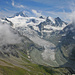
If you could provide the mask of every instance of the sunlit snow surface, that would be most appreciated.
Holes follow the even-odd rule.
[[[14,27],[18,27],[22,26],[33,25],[31,26],[36,25],[37,25],[41,22],[45,21],[45,19],[43,19],[32,17],[24,17],[20,16],[16,16],[13,18],[6,18],[9,20],[14,23]],[[38,21],[39,22],[34,23],[32,22],[28,22],[29,20],[33,19],[34,19]]]

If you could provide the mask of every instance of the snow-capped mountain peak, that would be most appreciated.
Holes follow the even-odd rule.
[[[7,18],[7,19],[2,20],[3,22],[7,21],[7,22],[10,22],[11,25],[12,25],[13,28],[18,28],[23,30],[27,32],[29,32],[30,35],[30,32],[33,32],[33,31],[38,34],[37,35],[40,35],[43,36],[43,33],[46,33],[47,34],[47,33],[50,34],[56,32],[57,31],[57,32],[63,29],[67,25],[64,21],[61,20],[59,17],[58,17],[54,19],[52,17],[49,16],[48,17],[40,16],[40,17],[28,17],[26,14],[24,14],[24,12],[19,12],[19,13],[17,13],[14,15],[14,17],[11,18]],[[31,31],[32,30],[32,31]],[[30,31],[30,32],[29,31]]]
[[[56,18],[55,19],[55,26],[63,27],[61,26],[66,25],[67,25],[67,23],[63,21],[58,17]]]
[[[55,25],[55,20],[51,17],[49,15],[48,19],[50,19]]]
[[[23,17],[29,17],[22,11],[18,13],[17,13],[13,16],[12,17],[20,16]]]
[[[45,19],[45,17],[41,16],[38,18]]]
[[[62,20],[58,17],[54,19],[57,20],[61,21]]]

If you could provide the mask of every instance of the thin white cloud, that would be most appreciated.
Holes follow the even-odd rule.
[[[8,3],[10,2],[6,1],[7,4],[10,4]]]
[[[41,3],[46,4],[50,4],[51,1],[52,3],[52,0],[32,0],[32,1]]]
[[[15,7],[20,8],[27,8],[25,6],[21,5],[15,5]]]
[[[37,16],[41,16],[42,15],[41,12],[37,12],[37,11],[32,9],[32,12]]]
[[[73,11],[75,11],[75,1],[70,1],[72,2],[68,2],[70,10]]]
[[[2,24],[0,21],[0,46],[7,44],[13,44],[20,43],[22,38],[21,37],[20,38],[18,34],[14,34],[14,32],[12,28],[8,25],[6,24]]]
[[[20,8],[28,8],[26,6],[19,4],[15,4],[14,0],[12,0],[12,3],[11,3],[13,7]]]
[[[12,16],[14,16],[12,15],[16,13],[16,11],[11,11],[7,10],[5,11],[0,11],[0,18],[3,18],[9,16],[9,17]]]
[[[46,15],[47,13],[50,17],[51,16],[55,18],[56,17],[60,17],[62,20],[67,21],[71,21],[71,16],[72,12],[64,12],[66,11],[60,12],[48,11],[46,11]]]
[[[14,6],[14,0],[12,0],[12,6]]]

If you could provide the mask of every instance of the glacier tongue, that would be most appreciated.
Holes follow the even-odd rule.
[[[45,50],[41,53],[43,54],[41,54],[44,60],[48,60],[49,59],[53,61],[54,59],[55,61],[55,45],[52,43],[40,38],[37,34],[37,33],[30,29],[28,32],[28,30],[23,32],[23,35],[26,36],[35,43],[45,48]]]

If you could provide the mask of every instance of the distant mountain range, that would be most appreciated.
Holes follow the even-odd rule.
[[[10,45],[4,45],[0,48],[5,50],[7,50],[3,52],[1,51],[0,53],[2,57],[6,55],[2,55],[2,54],[6,54],[8,56],[13,55],[11,56],[16,56],[17,58],[22,55],[20,54],[19,56],[19,52],[25,53],[26,57],[28,53],[28,58],[24,57],[27,59],[29,58],[30,60],[31,58],[32,62],[39,63],[37,64],[43,65],[45,64],[49,66],[56,67],[62,66],[63,67],[68,67],[72,68],[74,74],[75,68],[75,64],[74,66],[75,60],[75,27],[73,23],[67,24],[69,23],[65,22],[58,17],[57,18],[53,18],[49,16],[47,17],[42,16],[36,17],[29,17],[23,12],[18,12],[20,13],[16,13],[14,16],[0,19],[0,23],[1,22],[4,24],[6,24],[10,26],[13,30],[13,31],[17,32],[17,35],[18,33],[20,37],[23,37],[23,39],[21,39],[21,43],[20,44],[12,45],[14,46]],[[8,52],[6,52],[8,49],[9,47],[10,51]],[[74,64],[73,65],[73,66],[70,65]],[[15,51],[18,50],[20,51]]]
[[[27,28],[28,29],[29,28],[29,29],[33,29],[34,31],[38,33],[38,36],[40,34],[41,36],[43,36],[43,33],[53,33],[57,31],[62,30],[64,27],[67,26],[67,23],[61,20],[58,16],[57,18],[53,19],[52,17],[49,16],[49,17],[43,17],[43,16],[40,16],[40,17],[28,17],[26,14],[24,14],[24,12],[19,12],[19,13],[17,13],[13,17],[10,18],[7,18],[5,20],[1,20],[5,22],[5,20],[14,25],[13,26],[14,28],[22,27],[26,29]],[[25,27],[26,27],[26,28]]]

